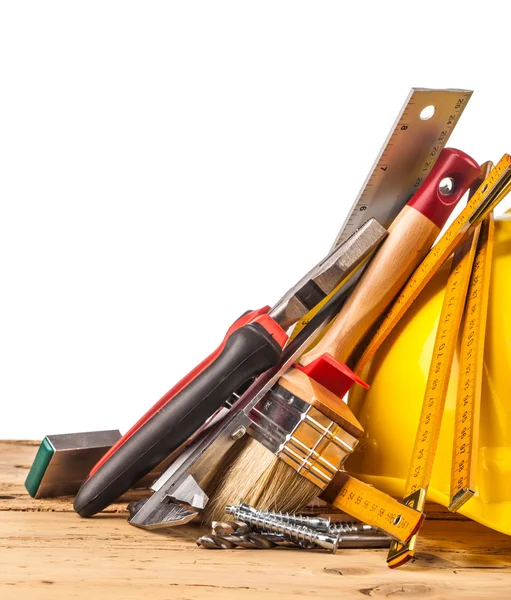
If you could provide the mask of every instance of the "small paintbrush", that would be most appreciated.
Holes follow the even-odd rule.
[[[310,502],[324,489],[313,468],[306,469],[294,456],[294,449],[289,450],[289,435],[286,436],[286,421],[293,420],[290,407],[294,404],[298,413],[304,405],[314,405],[320,397],[323,408],[329,403],[335,411],[343,413],[344,428],[351,427],[351,438],[346,450],[346,458],[356,443],[357,429],[362,429],[351,411],[341,400],[353,382],[359,379],[346,366],[357,347],[381,316],[430,249],[457,203],[481,173],[477,163],[461,151],[446,148],[418,191],[403,209],[390,227],[388,236],[322,340],[300,358],[298,364],[287,372],[254,410],[254,425],[245,436],[234,445],[218,465],[205,491],[210,499],[203,514],[204,522],[223,519],[225,505],[245,502],[263,510],[294,511]]]

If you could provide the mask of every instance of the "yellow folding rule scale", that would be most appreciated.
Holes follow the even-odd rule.
[[[435,245],[410,279],[386,315],[376,333],[370,340],[355,369],[359,375],[368,364],[373,355],[444,262],[455,252],[452,271],[447,288],[445,305],[440,320],[433,361],[425,395],[425,407],[422,413],[402,510],[397,510],[386,495],[341,471],[331,488],[337,490],[335,505],[360,520],[385,530],[397,540],[405,539],[405,543],[394,542],[388,563],[392,567],[401,565],[412,556],[422,519],[428,485],[432,470],[452,363],[465,308],[468,312],[463,324],[461,343],[466,351],[461,354],[462,368],[466,376],[461,378],[456,423],[456,444],[453,464],[452,505],[457,510],[474,492],[472,448],[477,429],[482,373],[482,360],[493,233],[492,211],[511,189],[511,156],[505,155],[493,170],[489,162],[482,166],[480,179],[466,206]],[[328,488],[322,495],[323,500],[334,503],[333,495]]]
[[[511,189],[511,156],[505,155],[493,170],[488,162],[481,168],[484,180],[470,198],[465,208],[433,248],[407,283],[366,348],[356,367],[357,372],[361,372],[384,340],[446,259],[455,251],[439,321],[428,378],[405,490],[404,504],[420,511],[424,509],[428,487],[431,477],[454,354],[459,343],[460,373],[458,385],[452,470],[450,510],[457,511],[475,492],[475,474],[473,450],[477,442],[479,408],[480,404],[485,330],[494,228],[492,211]],[[416,533],[405,543],[393,542],[387,561],[391,568],[402,565],[413,557],[417,539]]]

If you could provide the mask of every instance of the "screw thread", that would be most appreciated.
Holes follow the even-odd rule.
[[[286,524],[304,526],[317,531],[326,532],[331,534],[344,533],[354,533],[365,534],[374,533],[375,529],[371,526],[360,523],[346,521],[346,522],[341,521],[332,523],[330,518],[315,517],[286,513],[259,511],[262,514],[275,520]]]
[[[361,523],[345,522],[336,522],[330,524],[327,531],[332,534],[339,533],[358,533],[363,535],[365,534],[367,535],[375,532],[375,528]]]
[[[331,523],[330,518],[314,517],[287,513],[264,511],[258,511],[262,514],[276,521],[291,525],[295,525],[307,527],[314,530],[327,532],[329,530]]]

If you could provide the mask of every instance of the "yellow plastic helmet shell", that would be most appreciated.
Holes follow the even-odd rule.
[[[365,375],[371,387],[366,391],[356,385],[350,395],[349,404],[367,434],[347,463],[347,470],[357,477],[396,497],[403,496],[424,394],[445,287],[450,268],[450,261],[442,267],[379,350]],[[477,493],[458,511],[463,515],[511,536],[511,215],[505,215],[496,220],[485,349],[479,441],[476,455]],[[427,499],[445,506],[449,504],[458,364],[456,356],[451,375],[437,452]]]

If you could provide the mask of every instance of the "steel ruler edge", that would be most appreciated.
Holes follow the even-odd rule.
[[[440,89],[412,88],[388,136],[353,205],[351,210],[334,242],[332,250],[341,244],[365,222],[374,217],[386,230],[432,169],[440,152],[445,146],[452,132],[472,95],[473,91],[458,89]],[[428,118],[422,118],[421,113],[428,107],[434,107],[434,113]]]
[[[473,93],[471,90],[412,88],[365,181],[353,205],[334,242],[330,251],[334,250],[347,239],[368,220],[374,217],[386,230],[398,214],[417,190],[424,179],[428,175],[449,138]],[[295,324],[291,334],[291,338],[297,335],[310,321],[315,314],[313,310]],[[421,118],[421,112],[428,107],[435,107],[433,115],[427,119]],[[316,312],[332,298],[333,292],[316,308]],[[360,269],[352,281],[353,286],[364,270]]]

